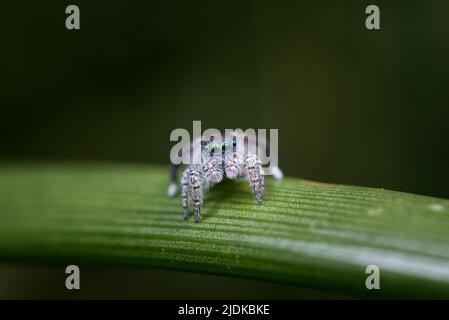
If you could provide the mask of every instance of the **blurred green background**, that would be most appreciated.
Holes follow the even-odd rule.
[[[55,161],[120,161],[168,164],[170,147],[169,134],[175,128],[192,129],[192,120],[202,120],[203,128],[279,128],[279,162],[286,175],[328,182],[378,187],[448,198],[449,129],[449,2],[445,1],[181,1],[30,1],[2,4],[1,28],[0,115],[0,161]],[[365,30],[365,7],[377,3],[381,12],[381,31]],[[81,13],[81,30],[65,30],[65,7],[70,4],[79,5]]]

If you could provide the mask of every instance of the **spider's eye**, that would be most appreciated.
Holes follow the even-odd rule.
[[[213,152],[218,152],[220,150],[220,146],[218,144],[214,143],[212,145],[211,143],[210,150]]]
[[[229,148],[229,144],[225,142],[224,141],[221,145],[222,152],[223,151],[227,151]]]
[[[233,140],[233,146],[235,147],[237,145],[236,140]]]

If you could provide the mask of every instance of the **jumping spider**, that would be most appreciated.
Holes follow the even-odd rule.
[[[247,144],[241,151],[237,149],[237,139],[243,141],[244,137],[233,135],[229,137],[222,136],[221,139],[216,139],[213,135],[206,140],[200,140],[190,145],[191,151],[195,143],[201,143],[201,160],[200,164],[191,164],[184,170],[181,181],[182,189],[182,206],[184,219],[187,220],[189,216],[188,209],[189,197],[193,203],[196,224],[200,221],[204,192],[214,185],[221,182],[226,174],[227,179],[246,179],[255,198],[256,204],[261,204],[264,196],[264,174],[262,166],[254,148],[249,148]],[[171,181],[167,192],[169,197],[174,197],[177,191],[177,165],[172,164],[171,175]],[[282,179],[283,175],[282,171],[277,167],[272,169],[273,177],[278,180]],[[268,142],[259,140],[259,147],[266,147]]]

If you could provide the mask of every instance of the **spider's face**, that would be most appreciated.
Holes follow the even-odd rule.
[[[204,167],[208,178],[213,184],[220,182],[223,178],[224,173],[230,179],[235,179],[241,174],[240,163],[240,158],[235,154],[236,146],[236,139],[235,137],[222,141],[211,140],[203,144],[203,158],[205,165]]]
[[[223,142],[219,142],[209,141],[211,142],[204,143],[202,147],[203,157],[205,156],[206,158],[210,157],[214,157],[221,156],[226,153],[231,149],[229,143],[225,141]]]

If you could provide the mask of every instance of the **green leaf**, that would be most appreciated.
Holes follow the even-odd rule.
[[[280,182],[267,178],[265,202],[261,205],[256,205],[245,181],[227,181],[212,188],[206,197],[201,224],[183,220],[179,197],[170,200],[166,195],[169,168],[157,166],[106,164],[21,164],[3,163],[0,167],[0,258],[5,261],[44,262],[81,262],[106,265],[147,266],[177,269],[294,284],[327,292],[360,297],[449,297],[449,200],[378,189],[317,183],[288,177]],[[377,265],[380,269],[380,290],[366,290],[365,283],[367,276],[365,270],[368,265]]]

